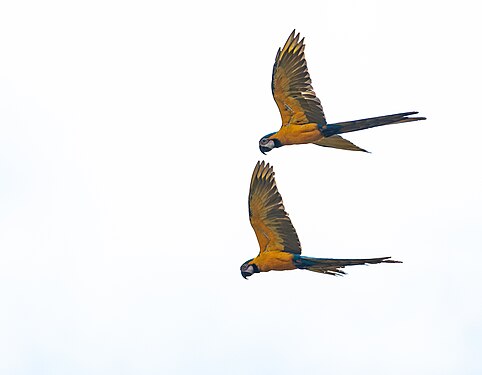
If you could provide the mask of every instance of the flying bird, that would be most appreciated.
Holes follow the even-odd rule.
[[[259,144],[260,151],[264,154],[276,148],[286,145],[311,143],[321,146],[356,151],[366,151],[340,136],[341,134],[379,126],[424,120],[426,117],[409,117],[419,112],[408,112],[364,119],[330,124],[326,121],[322,106],[313,89],[304,54],[304,38],[300,40],[300,34],[293,31],[282,48],[278,49],[272,75],[272,93],[281,115],[282,125],[279,131],[265,135],[260,139]]]
[[[343,259],[317,258],[301,256],[301,247],[297,234],[285,209],[275,181],[273,168],[263,161],[256,164],[252,176],[249,195],[249,217],[260,247],[260,251],[258,255],[242,264],[240,268],[241,274],[245,279],[255,273],[264,272],[275,270],[280,271],[298,269],[305,269],[310,271],[332,275],[342,275],[346,273],[341,269],[347,266],[383,263],[402,263],[386,257],[365,259]]]

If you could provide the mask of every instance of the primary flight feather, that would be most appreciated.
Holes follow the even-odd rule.
[[[424,120],[426,117],[409,117],[419,113],[415,111],[344,122],[330,124],[326,121],[322,106],[313,89],[304,54],[304,38],[300,40],[300,34],[293,31],[284,46],[278,50],[273,68],[272,81],[272,93],[281,115],[282,125],[279,131],[265,135],[259,142],[260,151],[265,154],[273,149],[286,145],[310,143],[326,147],[357,151],[366,151],[340,136],[340,134],[384,125]]]
[[[281,196],[277,188],[272,166],[263,162],[256,163],[251,180],[249,195],[249,218],[259,243],[260,251],[256,257],[245,262],[240,268],[242,276],[246,278],[255,273],[264,272],[275,270],[281,271],[285,270],[302,269],[333,275],[342,275],[346,273],[342,270],[345,266],[384,263],[402,263],[397,261],[391,260],[387,257],[363,259],[344,259],[316,258],[301,256],[301,246],[295,229],[284,207]]]

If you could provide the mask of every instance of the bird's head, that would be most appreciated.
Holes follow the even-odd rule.
[[[271,137],[276,133],[271,133],[262,137],[259,142],[259,148],[262,153],[265,154],[270,151],[274,148],[280,147],[282,146],[281,142],[277,139]]]
[[[259,273],[260,272],[259,269],[255,263],[253,263],[253,259],[251,259],[242,264],[240,268],[242,277],[243,277],[246,279],[250,276],[255,273]]]

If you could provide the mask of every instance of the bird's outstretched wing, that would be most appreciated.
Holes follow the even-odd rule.
[[[313,90],[304,55],[304,38],[299,40],[300,34],[295,35],[294,29],[283,48],[279,48],[273,69],[272,80],[272,92],[277,105],[281,114],[283,126],[312,123],[326,124],[324,113],[320,101]]]
[[[268,163],[265,165],[264,161],[256,164],[251,180],[249,196],[249,215],[251,224],[254,230],[260,246],[260,253],[267,251],[282,251],[297,254],[301,254],[301,246],[296,232],[284,208],[281,196],[278,191],[274,176],[273,168]]]

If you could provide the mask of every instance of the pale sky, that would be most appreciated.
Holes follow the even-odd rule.
[[[435,374],[480,374],[482,338],[482,201],[480,88],[482,63],[480,11],[477,1],[405,1],[221,2],[98,1],[69,2],[5,1],[0,9],[0,373],[17,375],[72,374]],[[329,123],[415,110],[429,120],[383,127],[345,135],[371,154],[334,150],[309,145],[284,147],[264,156],[257,150],[259,137],[279,129],[281,119],[270,92],[271,72],[276,52],[295,27],[305,38],[308,68]],[[304,271],[274,272],[253,275],[248,282],[241,277],[238,267],[260,251],[248,219],[247,200],[251,172],[259,159],[273,164],[280,192],[301,241],[304,256],[354,258],[390,256],[405,263],[350,267],[346,277],[333,277]]]

